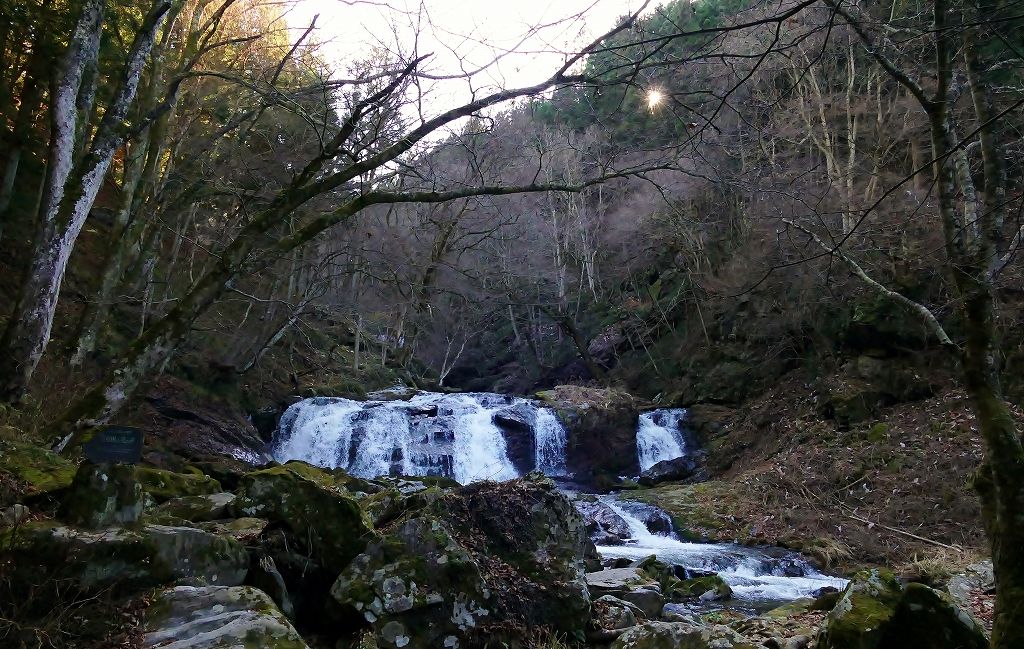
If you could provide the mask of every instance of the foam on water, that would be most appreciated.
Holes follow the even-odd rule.
[[[693,569],[716,572],[733,590],[734,598],[751,602],[782,602],[810,596],[815,591],[826,586],[843,589],[847,580],[822,574],[796,554],[785,552],[768,553],[762,550],[732,544],[694,543],[679,541],[672,532],[664,535],[651,533],[634,511],[650,506],[620,501],[607,496],[600,499],[626,521],[630,528],[632,538],[626,544],[618,546],[597,546],[601,556],[640,559],[654,554],[663,561]]]
[[[528,437],[526,451],[533,450],[534,467],[551,475],[566,475],[566,432],[554,413],[530,400],[490,393],[447,394],[422,392],[407,400],[367,401],[322,397],[304,400],[289,407],[282,417],[272,451],[273,458],[281,462],[296,459],[327,468],[342,468],[354,475],[370,478],[385,475],[438,475],[452,478],[463,484],[480,480],[508,480],[520,475],[509,457],[506,434],[496,422],[496,416],[502,414],[519,427],[515,434]]]

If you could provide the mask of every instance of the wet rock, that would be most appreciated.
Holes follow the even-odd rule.
[[[369,519],[360,507],[357,501],[331,474],[302,463],[290,462],[288,464],[252,472],[242,478],[232,509],[236,515],[263,518],[286,525],[300,540],[304,548],[325,567],[339,572],[376,537]]]
[[[682,457],[660,461],[641,473],[638,482],[645,486],[652,486],[664,482],[685,480],[692,477],[701,468],[697,457],[687,455]]]
[[[307,645],[270,598],[257,588],[216,586],[196,587],[181,586],[160,592],[145,613],[143,647],[157,649],[226,649],[238,647],[259,647],[269,649],[308,649]]]
[[[534,469],[536,461],[536,442],[533,428],[536,420],[536,407],[523,403],[517,403],[511,406],[498,411],[494,415],[494,422],[502,432],[505,440],[508,457],[520,474],[525,474]]]
[[[220,493],[224,491],[218,481],[198,471],[191,473],[178,473],[153,467],[140,467],[135,467],[135,474],[145,492],[149,494],[158,502],[163,502],[171,499],[208,494]]]
[[[976,622],[940,593],[921,584],[910,584],[905,587],[890,573],[878,570],[857,573],[827,617],[817,641],[818,649],[845,649],[852,646],[861,649],[896,649],[908,647],[927,647],[931,649],[982,649],[988,645],[982,630]]]
[[[676,587],[676,593],[691,598],[698,598],[703,601],[717,601],[732,598],[732,589],[718,574],[680,581]]]
[[[592,501],[576,500],[574,504],[576,508],[581,514],[587,527],[587,531],[592,541],[597,545],[621,545],[623,541],[632,537],[632,533],[627,522],[608,505],[600,501]]]
[[[754,649],[754,645],[741,635],[725,626],[697,626],[682,622],[670,622],[652,621],[628,630],[611,645],[611,649]]]
[[[230,508],[236,498],[234,494],[225,492],[193,496],[189,496],[171,499],[155,509],[154,515],[163,515],[188,521],[202,522],[228,518]]]
[[[144,496],[142,486],[135,476],[135,466],[119,464],[93,464],[85,461],[79,468],[61,506],[61,518],[72,524],[91,529],[96,529],[113,525],[133,523],[138,520],[143,510]]]
[[[611,389],[588,388],[577,386],[559,386],[554,389],[537,393],[538,397],[547,405],[554,408],[567,431],[567,463],[570,470],[581,475],[590,474],[635,475],[638,471],[636,447],[636,430],[640,404],[637,399],[626,393]]]
[[[586,581],[591,591],[596,594],[623,592],[633,586],[657,583],[649,576],[639,566],[614,568],[586,574]]]
[[[244,547],[235,540],[193,528],[156,525],[144,525],[136,529],[114,528],[98,531],[86,530],[48,523],[30,523],[21,527],[11,541],[20,579],[25,579],[29,584],[41,571],[62,565],[64,573],[87,590],[111,587],[118,589],[143,588],[174,582],[237,585],[242,583],[247,571],[249,559]]]

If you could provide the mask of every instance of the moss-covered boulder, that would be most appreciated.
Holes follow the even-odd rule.
[[[0,541],[12,551],[16,568],[15,581],[29,585],[38,581],[39,575],[58,573],[88,591],[104,588],[127,590],[177,583],[236,585],[243,582],[250,560],[243,546],[234,539],[192,528],[155,525],[144,525],[137,528],[116,528],[94,531],[43,522],[27,524],[0,537]]]
[[[72,524],[92,529],[132,523],[138,520],[143,511],[144,493],[140,482],[135,478],[135,466],[122,464],[100,465],[84,462],[80,467],[63,501],[61,508],[61,518]]]
[[[545,627],[560,634],[581,635],[590,619],[590,603],[583,570],[583,558],[589,543],[582,518],[550,481],[537,475],[524,479],[500,483],[482,482],[446,492],[443,497],[396,520],[383,538],[373,543],[343,571],[332,589],[332,597],[346,610],[357,614],[371,624],[379,647],[453,647],[482,646],[484,642],[517,644],[526,627]]]
[[[156,516],[166,516],[193,522],[204,522],[229,518],[229,511],[236,498],[234,494],[227,492],[216,493],[182,497],[169,500],[157,507],[152,513]]]
[[[567,461],[569,468],[579,475],[596,474],[623,475],[635,475],[639,470],[636,449],[636,430],[641,402],[627,393],[613,389],[588,388],[577,386],[559,386],[550,390],[537,393],[538,399],[556,410],[567,431]]]
[[[982,649],[987,647],[987,642],[979,625],[943,594],[921,584],[910,584],[905,587],[890,573],[872,569],[856,575],[826,619],[817,643],[818,649],[912,649],[916,647],[932,649]]]
[[[21,441],[0,439],[0,505],[8,505],[21,498],[50,494],[66,488],[72,484],[77,468],[75,464],[45,448]]]
[[[142,485],[143,490],[159,502],[177,498],[209,494],[220,493],[224,491],[219,482],[211,477],[201,473],[197,470],[192,473],[178,473],[158,468],[139,466],[136,470],[136,477]]]
[[[406,521],[384,539],[373,543],[344,570],[331,589],[331,596],[343,607],[354,610],[373,626],[377,645],[382,648],[425,649],[435,647],[473,646],[467,640],[479,633],[479,626],[495,620],[490,601],[491,595],[483,581],[480,567],[470,554],[455,541],[446,525],[437,519],[419,516]]]
[[[182,586],[165,590],[157,594],[145,615],[142,647],[177,647],[193,649],[227,649],[257,647],[264,649],[308,649],[308,646],[287,619],[264,592],[252,587],[194,587]]]
[[[236,516],[264,518],[284,525],[299,538],[312,557],[337,574],[366,548],[367,543],[377,538],[369,519],[355,498],[330,474],[301,463],[290,463],[249,473],[241,479],[233,509]]]
[[[667,622],[653,621],[627,630],[611,645],[611,649],[754,649],[754,645],[743,636],[728,627],[720,625],[708,626],[698,626],[683,622]]]
[[[732,594],[732,588],[718,575],[707,575],[679,581],[673,585],[672,595],[676,597],[689,598],[696,598],[706,601],[716,601],[730,598]]]

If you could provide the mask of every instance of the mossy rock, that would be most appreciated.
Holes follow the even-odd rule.
[[[734,630],[722,625],[708,626],[698,626],[683,622],[662,622],[657,621],[645,623],[627,630],[611,645],[611,649],[752,649],[756,646]]]
[[[233,509],[236,516],[256,517],[282,523],[302,539],[313,556],[325,566],[339,572],[373,540],[377,538],[370,520],[357,501],[331,474],[302,463],[290,463],[249,473],[241,479]]]
[[[732,596],[732,589],[719,575],[707,575],[679,581],[673,586],[674,594],[689,598],[700,598],[718,600],[727,599]]]
[[[157,594],[145,614],[144,631],[144,645],[150,647],[163,646],[186,647],[193,649],[257,648],[266,649],[308,649],[308,646],[267,594],[253,587],[194,587],[182,586],[165,590]]]
[[[197,470],[190,473],[177,473],[157,468],[140,466],[136,468],[136,477],[142,485],[143,490],[160,503],[174,498],[220,493],[224,491],[219,482]]]
[[[14,578],[16,582],[30,585],[38,580],[40,574],[57,574],[59,578],[71,580],[86,592],[108,589],[127,592],[174,582],[182,583],[236,585],[243,582],[250,561],[244,547],[234,539],[209,533],[195,528],[152,525],[91,531],[45,522],[33,522],[6,534],[0,540],[13,552],[16,568]]]
[[[435,518],[419,517],[407,520],[386,537],[369,545],[365,552],[352,561],[340,575],[331,590],[331,597],[345,609],[353,611],[373,627],[376,645],[382,649],[427,649],[444,646],[476,646],[468,641],[481,625],[495,621],[480,567],[470,554],[455,541],[447,527]]]
[[[197,522],[211,521],[228,518],[230,509],[236,497],[235,495],[227,492],[216,493],[182,497],[169,500],[158,506],[151,514],[155,517],[160,517]]]
[[[72,524],[94,529],[119,524],[130,524],[138,520],[143,510],[144,496],[142,486],[136,478],[134,466],[124,464],[98,465],[83,461],[61,506],[61,518]]]
[[[12,478],[18,493],[5,494],[0,488],[0,505],[8,505],[19,497],[50,494],[69,487],[74,479],[77,469],[76,464],[45,448],[21,441],[9,440],[0,440],[0,473]]]
[[[827,617],[817,642],[818,649],[982,649],[989,646],[978,624],[940,593],[921,584],[910,584],[904,588],[891,572],[871,569],[857,574]]]

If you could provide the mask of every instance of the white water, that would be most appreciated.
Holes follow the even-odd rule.
[[[681,424],[688,412],[684,409],[661,409],[640,414],[636,438],[639,464],[641,471],[645,471],[658,462],[681,457],[686,453],[686,447],[681,430]]]
[[[717,572],[732,589],[735,599],[751,602],[782,602],[810,596],[815,591],[826,586],[842,589],[847,584],[846,580],[821,574],[797,555],[790,553],[769,554],[762,550],[731,544],[692,543],[679,541],[673,534],[661,535],[651,533],[640,519],[630,509],[650,507],[636,503],[624,503],[608,496],[600,499],[626,521],[633,537],[623,546],[597,546],[601,556],[640,559],[654,554],[663,561],[693,569]],[[790,574],[803,573],[798,576],[786,576]]]
[[[354,475],[367,478],[385,475],[439,475],[452,478],[463,484],[480,480],[506,480],[518,477],[519,473],[509,457],[506,435],[516,435],[527,451],[533,450],[527,458],[536,468],[550,475],[566,475],[566,431],[552,411],[529,400],[488,393],[460,394],[418,393],[407,401],[357,401],[340,398],[321,398],[307,399],[292,405],[282,416],[272,454],[276,461],[296,459],[327,468],[342,468]],[[520,430],[503,432],[494,420],[498,414],[518,423]]]
[[[567,433],[561,422],[552,410],[548,408],[542,408],[537,411],[534,425],[535,437],[535,468],[549,476],[564,476],[568,474],[566,463]]]

